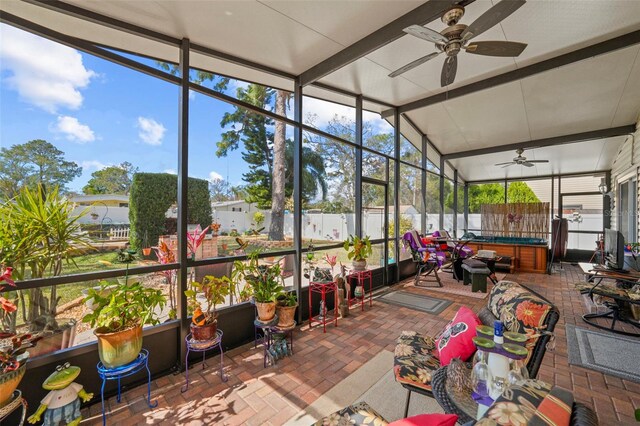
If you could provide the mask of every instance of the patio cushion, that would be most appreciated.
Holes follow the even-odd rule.
[[[395,421],[389,424],[389,426],[455,426],[459,417],[454,414],[449,414],[431,413],[429,414],[422,414]]]
[[[521,286],[517,283],[509,281],[500,281],[493,287],[489,298],[488,307],[496,318],[500,319],[504,324],[507,330],[526,334],[530,337],[526,345],[529,350],[529,354],[526,360],[527,363],[539,336],[539,332],[546,328],[544,324],[547,315],[552,308],[550,304]]]
[[[454,317],[447,325],[436,341],[436,347],[438,351],[441,366],[448,365],[453,358],[459,358],[463,361],[467,361],[475,352],[476,348],[472,340],[476,333],[476,326],[482,324],[476,315],[469,307],[461,306]]]
[[[351,425],[361,425],[384,426],[388,425],[388,422],[378,413],[365,402],[359,402],[331,414],[314,423],[313,426],[328,426]]]
[[[413,331],[403,331],[401,335],[397,340],[397,344],[395,349],[394,366],[394,370],[395,378],[398,383],[405,384],[422,389],[427,391],[431,391],[431,376],[440,366],[440,362],[435,351],[435,339],[429,336],[423,335]]]

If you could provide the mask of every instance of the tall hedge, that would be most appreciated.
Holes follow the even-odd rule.
[[[170,207],[177,202],[177,189],[178,181],[176,175],[163,173],[136,173],[133,178],[129,199],[130,241],[132,248],[139,248],[143,246],[143,241],[146,235],[148,244],[152,246],[157,244],[159,236],[166,233],[165,224],[166,218],[165,214]],[[188,178],[188,197],[187,216],[189,224],[200,224],[203,229],[212,222],[212,212],[208,184],[207,180],[192,178]]]

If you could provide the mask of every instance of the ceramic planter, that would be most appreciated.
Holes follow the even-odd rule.
[[[136,326],[117,332],[109,332],[102,328],[97,328],[94,332],[98,340],[98,350],[100,359],[107,368],[113,368],[127,364],[135,360],[142,348],[142,326]]]
[[[352,264],[353,266],[353,270],[356,271],[362,271],[366,270],[366,267],[367,263],[366,259],[362,259],[364,260],[353,260]]]
[[[278,322],[277,326],[282,328],[286,328],[291,327],[295,324],[295,313],[298,305],[293,306],[276,306],[276,312],[278,316]]]
[[[254,302],[257,308],[258,314],[258,319],[263,322],[268,322],[272,320],[275,316],[275,309],[276,307],[275,302]]]
[[[194,340],[202,341],[211,340],[216,337],[217,327],[217,319],[210,324],[207,324],[202,326],[198,326],[192,323],[190,325],[190,329],[192,336]]]
[[[22,362],[19,368],[13,371],[8,372],[0,375],[0,408],[7,404],[11,399],[14,391],[17,387],[22,379],[26,371],[26,362]]]

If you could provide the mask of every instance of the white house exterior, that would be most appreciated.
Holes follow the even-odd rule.
[[[79,223],[84,224],[118,224],[129,225],[129,196],[117,194],[97,194],[95,195],[72,195],[67,198],[75,204],[74,213],[77,215],[87,211],[85,215],[79,219]]]

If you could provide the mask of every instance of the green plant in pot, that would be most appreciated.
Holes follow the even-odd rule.
[[[260,265],[258,261],[259,252],[256,251],[248,255],[248,262],[238,261],[234,262],[234,266],[232,272],[232,280],[239,285],[243,280],[245,284],[239,292],[239,299],[241,302],[243,297],[252,296],[258,311],[258,320],[264,322],[271,322],[275,316],[275,301],[277,296],[283,292],[284,288],[282,284],[282,280],[280,264],[276,263],[272,265]]]
[[[216,305],[220,304],[225,302],[225,298],[231,294],[232,290],[232,284],[230,279],[225,276],[220,278],[208,275],[202,279],[202,282],[192,282],[189,289],[184,292],[187,297],[189,309],[193,315],[190,327],[193,339],[198,340],[210,340],[216,337],[217,325],[217,318]]]
[[[344,250],[347,251],[347,258],[352,261],[354,271],[361,271],[365,270],[367,264],[366,259],[373,253],[369,236],[361,237],[350,235],[344,242],[343,245]]]
[[[142,347],[142,326],[146,324],[155,325],[159,323],[158,313],[166,306],[166,299],[161,290],[144,287],[140,282],[114,284],[102,281],[100,290],[90,289],[86,299],[93,299],[94,311],[84,316],[83,321],[88,323],[95,328],[94,333],[98,340],[98,350],[100,359],[106,367],[113,368],[127,364],[134,360],[138,355]],[[109,287],[108,296],[104,295]]]
[[[286,292],[277,296],[276,301],[276,313],[278,316],[278,327],[285,328],[293,327],[295,324],[295,314],[298,304],[295,292]]]
[[[27,361],[29,355],[27,349],[34,347],[36,342],[42,337],[38,336],[32,336],[31,333],[12,337],[10,344],[0,348],[0,408],[7,404],[11,399],[13,393],[19,384],[25,374]]]

